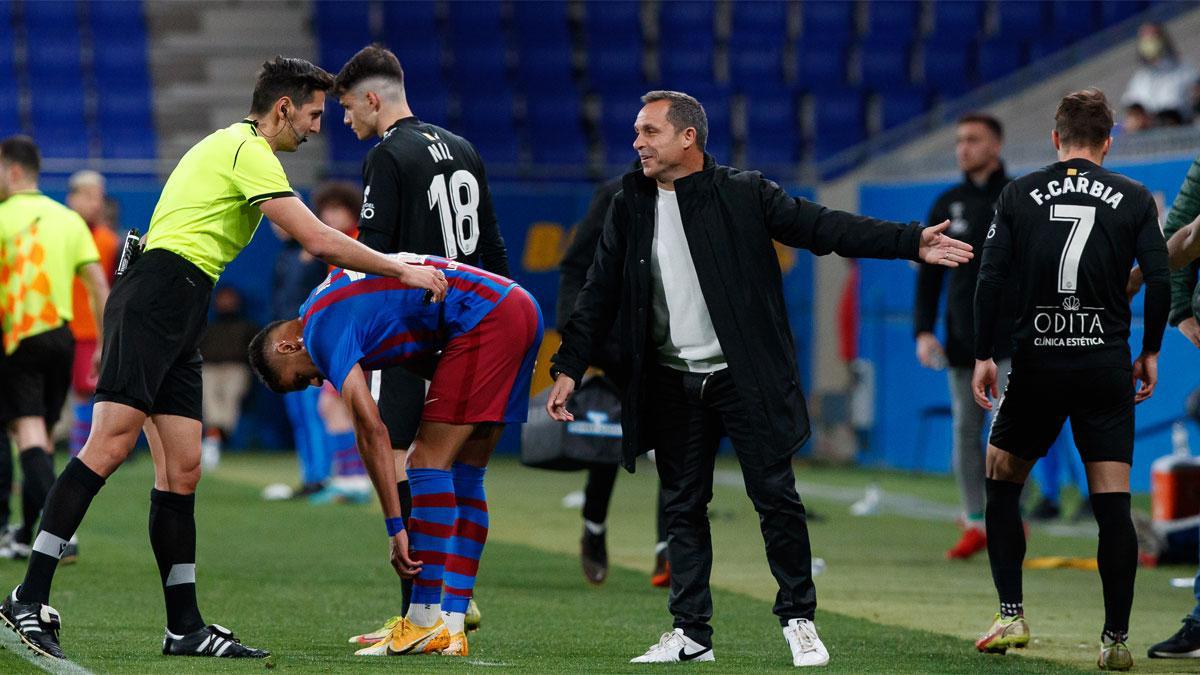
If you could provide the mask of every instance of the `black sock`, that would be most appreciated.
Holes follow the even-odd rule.
[[[407,480],[398,481],[397,486],[401,510],[401,515],[407,528],[412,509],[412,495],[409,482]],[[413,579],[401,579],[402,601],[402,607],[401,616],[406,615],[408,611],[412,594]]]
[[[177,635],[185,635],[204,627],[196,599],[195,569],[196,531],[194,515],[195,495],[184,495],[152,489],[149,523],[150,540],[160,572],[166,608],[169,631]]]
[[[42,516],[41,529],[35,541],[25,576],[20,588],[19,599],[23,602],[33,602],[48,604],[50,587],[62,551],[79,526],[92,500],[106,481],[76,457],[69,462],[51,488],[46,498]]]
[[[1020,513],[1020,496],[1023,486],[1017,483],[988,479],[986,481],[986,504],[985,517],[988,553],[994,584],[997,590],[1001,606],[1020,607],[1022,600],[1022,563],[1027,548]]]
[[[1099,538],[1097,560],[1102,583],[1105,609],[1105,633],[1123,638],[1127,633],[1133,596],[1137,562],[1137,540],[1130,513],[1130,494],[1126,492],[1090,494],[1090,501],[1099,529]]]
[[[582,515],[584,519],[593,523],[602,524],[606,521],[608,511],[619,467],[615,464],[593,466],[588,470],[585,488],[585,498],[582,510]]]
[[[10,503],[14,476],[12,456],[12,447],[8,435],[4,430],[0,428],[0,528],[7,527],[11,517],[11,510]]]
[[[55,480],[53,459],[40,445],[20,451],[20,460],[23,478],[22,487],[22,511],[23,519],[21,529],[18,533],[17,539],[23,543],[31,543],[30,536],[33,532],[49,492]]]
[[[665,498],[660,484],[658,492],[656,520],[656,528],[657,544],[665,544],[668,539],[665,510]]]

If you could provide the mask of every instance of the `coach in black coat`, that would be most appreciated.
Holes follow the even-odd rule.
[[[883,221],[831,210],[791,195],[757,173],[717,165],[703,150],[708,130],[702,107],[693,98],[673,92],[650,92],[637,119],[637,148],[644,169],[625,175],[585,283],[562,333],[562,346],[552,360],[556,383],[546,407],[555,419],[571,419],[564,404],[585,371],[596,344],[616,321],[626,386],[623,397],[624,461],[631,471],[637,455],[653,448],[666,502],[672,586],[670,605],[677,627],[698,644],[711,646],[709,578],[711,554],[706,507],[711,495],[713,461],[719,439],[726,434],[733,441],[751,498],[760,516],[770,567],[781,588],[774,608],[786,630],[792,620],[812,620],[815,604],[804,510],[795,491],[790,457],[811,435],[773,240],[822,255],[834,252],[844,256],[918,259],[953,266],[971,259],[970,247],[941,234],[947,223],[922,230],[919,225]],[[683,365],[662,356],[670,351],[681,308],[690,316],[706,313],[719,346],[705,363]],[[689,306],[674,305],[664,344],[663,298],[671,296],[697,299]],[[689,255],[695,276],[678,274],[679,255]],[[672,251],[662,246],[670,235],[679,245]]]

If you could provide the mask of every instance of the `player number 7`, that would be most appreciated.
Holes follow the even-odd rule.
[[[1056,204],[1051,206],[1050,220],[1054,222],[1066,222],[1072,225],[1060,258],[1058,278],[1058,293],[1073,294],[1077,292],[1078,284],[1078,275],[1080,260],[1095,223],[1095,207],[1078,205]]]

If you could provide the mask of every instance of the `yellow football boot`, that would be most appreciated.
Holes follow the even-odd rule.
[[[468,642],[466,632],[454,635],[450,635],[448,645],[439,652],[444,656],[457,656],[464,657],[468,655]]]
[[[374,645],[355,651],[356,656],[390,656],[435,653],[447,648],[450,643],[449,633],[444,624],[440,619],[432,626],[419,626],[406,619],[402,619],[393,626],[387,638]]]
[[[480,610],[474,598],[471,598],[468,605],[465,615],[465,627],[467,632],[477,631],[480,627],[482,615]]]

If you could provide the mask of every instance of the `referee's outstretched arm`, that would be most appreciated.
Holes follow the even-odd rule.
[[[294,238],[308,253],[334,266],[370,274],[394,277],[413,287],[424,288],[432,293],[432,301],[437,302],[444,298],[446,287],[445,275],[433,267],[417,266],[401,262],[398,258],[379,253],[337,230],[322,223],[300,199],[294,196],[273,198],[260,204],[261,213]]]

